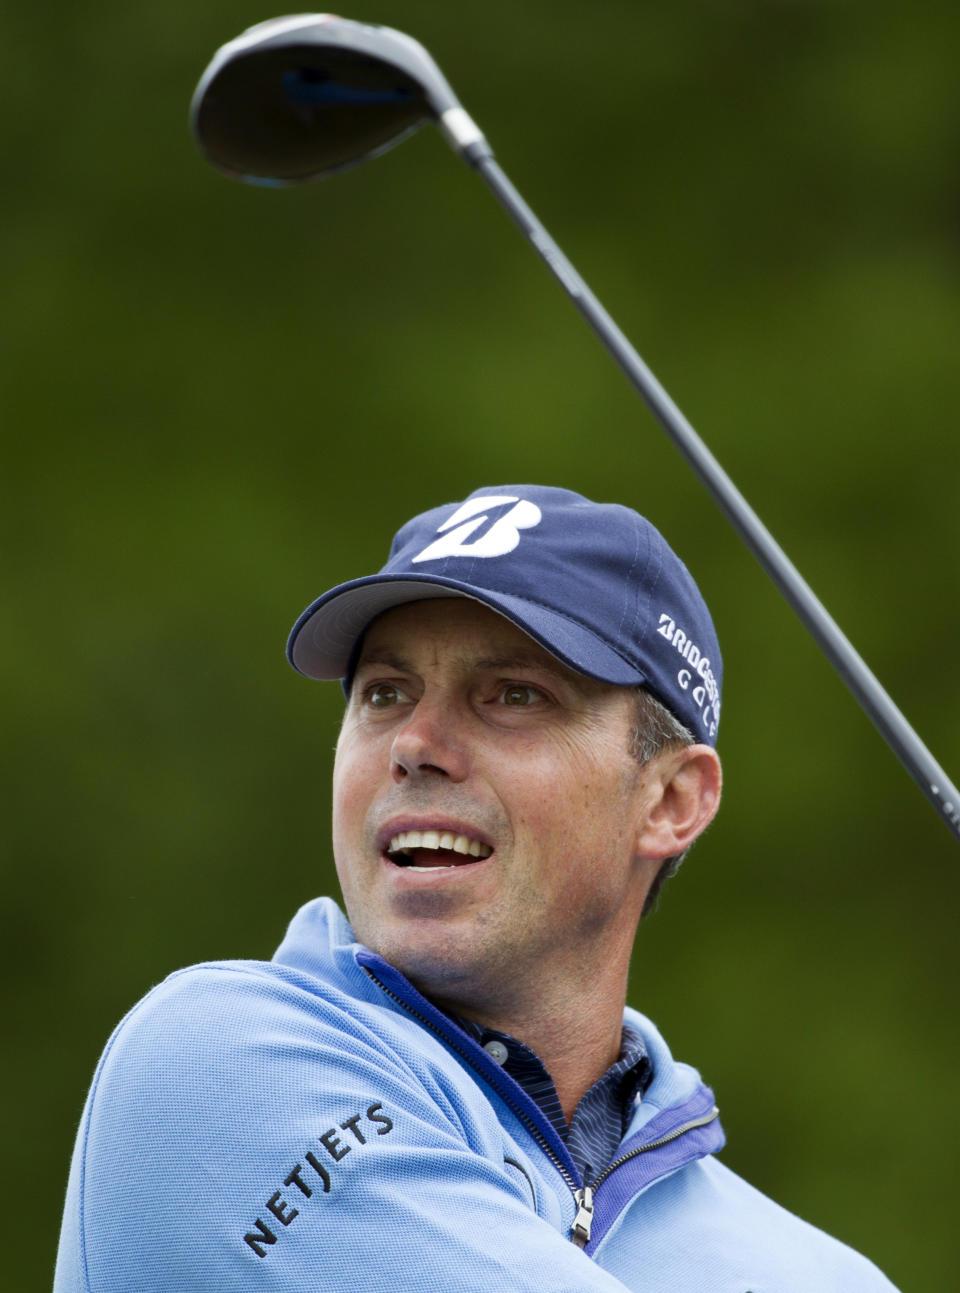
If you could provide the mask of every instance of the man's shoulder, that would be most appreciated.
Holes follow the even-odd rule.
[[[263,1122],[275,1102],[282,1099],[284,1120],[310,1120],[332,1090],[385,1094],[462,1119],[488,1121],[486,1103],[477,1082],[466,1081],[460,1057],[368,977],[352,957],[326,973],[318,963],[306,968],[280,961],[231,960],[204,962],[177,970],[147,993],[120,1021],[106,1045],[92,1081],[87,1110],[91,1123],[103,1127],[151,1121],[154,1126],[169,1125],[177,1136],[189,1125],[224,1126],[248,1117]]]
[[[256,1036],[258,1025],[303,1031],[310,1024],[351,1031],[362,1018],[370,1018],[376,1003],[366,977],[356,963],[351,931],[332,901],[318,898],[298,911],[277,954],[271,960],[229,959],[206,961],[175,970],[140,999],[119,1023],[107,1046],[107,1055],[115,1049],[142,1048],[176,1035],[182,1043],[173,1053],[190,1054],[193,1047],[203,1052],[217,1046],[234,1045]]]
[[[177,1030],[186,1038],[195,1032],[197,1041],[207,1042],[221,1035],[233,1035],[237,1026],[262,1012],[273,1012],[323,998],[322,985],[305,975],[267,961],[247,960],[224,960],[199,963],[175,970],[150,990],[129,1010],[116,1027],[110,1045],[126,1042],[132,1038],[142,1039],[154,1032],[161,1034],[168,1030]]]
[[[596,1260],[630,1288],[730,1289],[732,1293],[751,1293],[765,1288],[784,1293],[896,1293],[893,1285],[870,1261],[857,1252],[779,1205],[711,1155],[690,1162],[637,1195],[596,1252]]]
[[[184,1070],[211,1062],[239,1062],[243,1055],[273,1053],[293,1054],[328,1043],[338,1054],[348,1038],[382,1041],[383,1035],[398,1027],[360,986],[323,980],[297,968],[268,961],[226,960],[200,963],[174,971],[136,1003],[118,1024],[105,1048],[99,1073],[119,1065],[148,1066],[155,1082],[169,1069],[179,1081]]]
[[[745,1253],[758,1253],[758,1260],[767,1261],[791,1281],[787,1287],[801,1289],[815,1288],[846,1293],[894,1293],[894,1286],[870,1260],[850,1246],[787,1209],[718,1160],[713,1158],[704,1161],[703,1168],[711,1189],[719,1192],[724,1199],[730,1245],[742,1245]]]
[[[98,1179],[101,1198],[106,1194],[105,1180],[144,1143],[164,1147],[154,1154],[157,1177],[179,1182],[185,1170],[216,1170],[225,1179],[249,1169],[261,1151],[287,1157],[356,1116],[383,1127],[402,1115],[415,1128],[414,1139],[428,1141],[434,1127],[461,1135],[467,1127],[479,1141],[492,1135],[474,1084],[465,1083],[453,1059],[413,1021],[371,996],[354,996],[332,983],[276,962],[226,961],[197,964],[174,972],[136,1004],[116,1028],[103,1053],[91,1084],[80,1137],[88,1179]],[[375,1111],[389,1108],[380,1124]]]

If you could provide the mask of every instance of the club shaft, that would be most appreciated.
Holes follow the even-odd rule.
[[[477,171],[527,237],[622,369],[763,567],[820,646],[872,722],[921,789],[955,838],[960,842],[960,793],[801,575],[675,403],[556,244],[483,143],[482,147],[462,149],[462,155]]]

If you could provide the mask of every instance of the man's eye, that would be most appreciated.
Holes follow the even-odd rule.
[[[537,688],[518,684],[513,684],[504,688],[501,694],[502,703],[511,707],[524,707],[535,703],[541,698],[542,694]]]
[[[366,694],[367,702],[372,706],[378,708],[385,708],[396,704],[404,699],[404,695],[396,685],[387,683],[380,683],[368,688]]]

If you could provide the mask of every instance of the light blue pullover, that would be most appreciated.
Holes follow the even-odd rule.
[[[594,1183],[593,1205],[562,1142],[536,1105],[490,1057],[380,958],[357,944],[340,910],[327,898],[301,908],[272,962],[214,962],[176,972],[144,998],[117,1027],[98,1066],[80,1126],[70,1175],[54,1293],[404,1293],[429,1289],[451,1293],[623,1293],[877,1293],[894,1288],[867,1259],[784,1211],[713,1158],[724,1143],[712,1096],[693,1069],[674,1061],[653,1024],[632,1010],[627,1015],[644,1036],[655,1072],[613,1165]]]

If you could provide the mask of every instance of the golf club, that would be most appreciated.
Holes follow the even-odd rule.
[[[428,120],[437,124],[454,151],[479,173],[560,282],[829,659],[864,710],[956,838],[960,841],[960,794],[702,440],[561,251],[496,162],[488,142],[459,102],[432,58],[417,41],[392,29],[326,15],[306,14],[262,22],[220,48],[202,76],[192,102],[192,126],[201,151],[214,166],[233,178],[260,185],[286,185],[320,178],[385,151]]]

